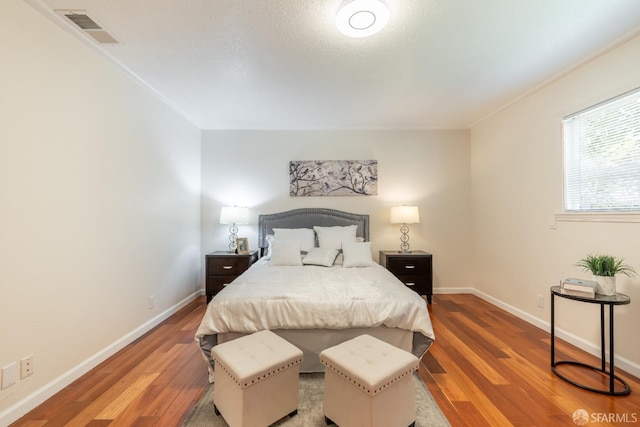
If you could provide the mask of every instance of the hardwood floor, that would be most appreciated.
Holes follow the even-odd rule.
[[[125,348],[26,415],[12,425],[19,426],[159,426],[179,426],[204,393],[208,382],[205,362],[194,340],[194,335],[206,307],[205,297],[200,297],[147,334]]]
[[[472,295],[436,295],[431,310],[436,340],[423,360],[420,372],[430,391],[453,426],[575,426],[572,416],[577,409],[585,409],[589,417],[588,425],[609,426],[640,423],[640,381],[616,368],[616,373],[631,385],[631,395],[612,397],[583,390],[560,379],[550,371],[550,334]],[[577,360],[599,365],[598,359],[556,338],[556,360]],[[575,379],[596,388],[603,388],[603,377],[591,370],[571,367],[574,371],[561,371]]]
[[[437,340],[423,359],[419,373],[452,426],[575,426],[571,415],[578,409],[585,409],[590,416],[588,425],[610,426],[640,424],[640,380],[621,371],[617,371],[632,387],[630,396],[610,397],[582,390],[561,380],[549,370],[549,334],[472,295],[434,295],[431,310]],[[207,388],[206,368],[193,337],[205,308],[205,300],[202,296],[146,335],[130,345],[29,413],[11,426],[180,426]],[[561,341],[557,341],[556,348],[560,359],[576,359],[596,363],[597,359]],[[601,378],[589,372],[578,372],[581,381],[601,382]]]

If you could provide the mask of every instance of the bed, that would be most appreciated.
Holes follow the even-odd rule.
[[[259,330],[269,329],[300,348],[305,355],[300,372],[316,372],[324,370],[318,355],[324,349],[365,333],[422,357],[435,339],[426,303],[420,296],[408,288],[387,270],[372,260],[369,238],[369,216],[322,208],[306,208],[259,216],[258,243],[263,256],[246,271],[215,296],[208,305],[195,337],[209,365],[209,379],[213,382],[213,370],[210,352],[213,346]]]

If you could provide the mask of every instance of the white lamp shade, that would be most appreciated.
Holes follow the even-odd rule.
[[[396,206],[391,208],[391,224],[411,224],[420,222],[418,206]]]
[[[220,217],[220,224],[248,224],[248,208],[242,207],[232,206],[234,207],[222,207]]]

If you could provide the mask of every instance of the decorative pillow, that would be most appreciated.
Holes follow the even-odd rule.
[[[334,265],[343,265],[344,258],[342,252],[342,250],[340,250],[338,255],[335,261],[334,260]],[[356,242],[360,243],[365,241],[364,238],[365,237],[356,237]]]
[[[342,248],[344,258],[343,267],[347,268],[354,267],[366,267],[374,264],[371,253],[371,242],[363,242],[359,243],[355,242],[353,243],[344,243]]]
[[[278,239],[292,241],[298,241],[300,244],[300,251],[307,252],[311,248],[315,247],[315,235],[313,230],[309,228],[286,229],[280,228],[273,228],[275,239]]]
[[[267,260],[270,260],[272,255],[272,243],[274,239],[274,235],[267,235],[266,234],[265,239],[268,245],[266,254],[263,258]]]
[[[272,250],[272,254],[268,265],[279,266],[302,266],[302,259],[300,253],[300,242],[296,241],[291,241],[275,238],[271,244]]]
[[[340,226],[326,227],[314,226],[313,228],[317,234],[318,237],[319,247],[324,248],[337,249],[341,249],[343,242],[355,242],[356,240],[357,225],[351,225],[349,226]]]
[[[320,266],[331,267],[339,253],[338,249],[318,248],[311,248],[301,261],[305,265],[316,265]]]

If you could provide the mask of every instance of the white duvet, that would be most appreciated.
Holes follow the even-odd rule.
[[[339,329],[383,326],[408,330],[423,336],[429,342],[435,338],[425,301],[418,295],[403,284],[382,266],[375,264],[369,267],[347,268],[340,266],[327,267],[311,266],[270,266],[267,260],[260,260],[215,296],[209,304],[196,334],[196,340],[202,341],[203,337],[228,332],[250,333],[265,329]]]

